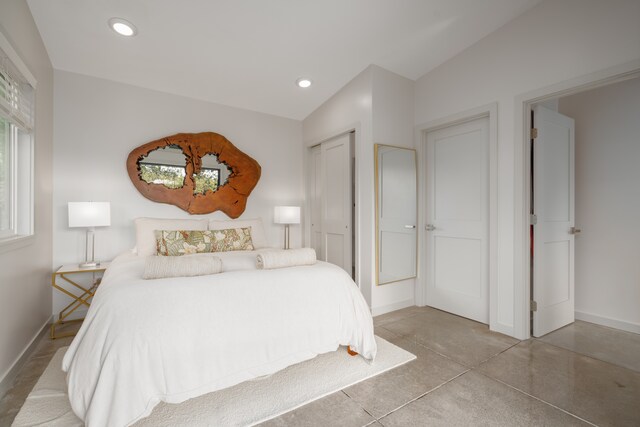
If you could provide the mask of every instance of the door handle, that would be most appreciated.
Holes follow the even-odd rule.
[[[428,231],[432,231],[436,230],[436,227],[435,226],[431,224],[428,224],[425,226],[425,230]]]
[[[404,228],[407,229],[414,229],[417,227],[414,225],[404,225]]]
[[[571,227],[570,231],[569,232],[570,234],[575,235],[581,233],[581,229],[575,227]]]

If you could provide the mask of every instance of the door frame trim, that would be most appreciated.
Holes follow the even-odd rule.
[[[498,177],[497,123],[498,103],[495,102],[415,126],[415,145],[417,149],[419,161],[418,176],[418,221],[420,225],[418,231],[418,243],[419,251],[418,274],[416,282],[415,295],[416,305],[422,306],[426,305],[426,256],[426,240],[424,230],[426,215],[426,198],[424,192],[427,174],[426,149],[427,134],[434,131],[485,117],[489,118],[489,258],[489,326],[491,330],[506,333],[511,333],[499,324],[497,318],[499,299],[497,276],[498,248]]]
[[[514,184],[514,289],[514,316],[513,335],[519,339],[527,339],[531,337],[530,305],[531,282],[530,277],[530,238],[529,233],[530,219],[529,215],[530,205],[530,169],[529,132],[531,125],[531,110],[533,104],[553,99],[576,94],[626,80],[640,77],[640,59],[626,63],[597,72],[581,76],[519,95],[515,97],[514,112],[515,123],[514,148],[515,163]]]

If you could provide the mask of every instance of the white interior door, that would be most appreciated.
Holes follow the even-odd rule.
[[[426,203],[427,221],[426,228],[427,286],[426,299],[427,305],[484,323],[489,323],[489,145],[489,121],[487,117],[452,126],[428,133],[426,145],[427,167]]]
[[[310,230],[310,246],[315,249],[318,259],[325,260],[322,248],[322,199],[323,195],[322,186],[323,182],[322,175],[322,153],[321,146],[319,145],[310,149],[309,172],[309,199],[310,221],[311,225]]]
[[[538,133],[533,143],[533,211],[536,217],[533,236],[533,297],[537,307],[533,315],[533,335],[539,337],[574,321],[574,261],[575,245],[573,232],[575,224],[574,202],[575,196],[574,169],[575,159],[574,122],[571,118],[537,105],[534,109],[534,123]]]
[[[321,144],[321,154],[323,201],[322,205],[323,219],[321,235],[322,235],[322,242],[323,260],[335,264],[341,267],[351,275],[353,271],[352,264],[352,210],[351,157],[351,133]]]

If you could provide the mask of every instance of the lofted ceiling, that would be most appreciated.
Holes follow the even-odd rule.
[[[27,0],[55,69],[70,71],[208,101],[295,119],[303,119],[371,63],[414,80],[423,75],[538,3],[538,0],[182,0]],[[137,26],[138,36],[125,38],[111,31],[106,22],[113,17],[125,18]],[[295,86],[296,79],[303,76],[313,80],[312,88],[302,89]]]

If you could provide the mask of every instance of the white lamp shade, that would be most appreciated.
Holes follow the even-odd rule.
[[[300,207],[296,206],[276,206],[274,210],[274,223],[279,224],[300,224]]]
[[[68,202],[68,215],[69,227],[93,227],[110,226],[110,202]]]

